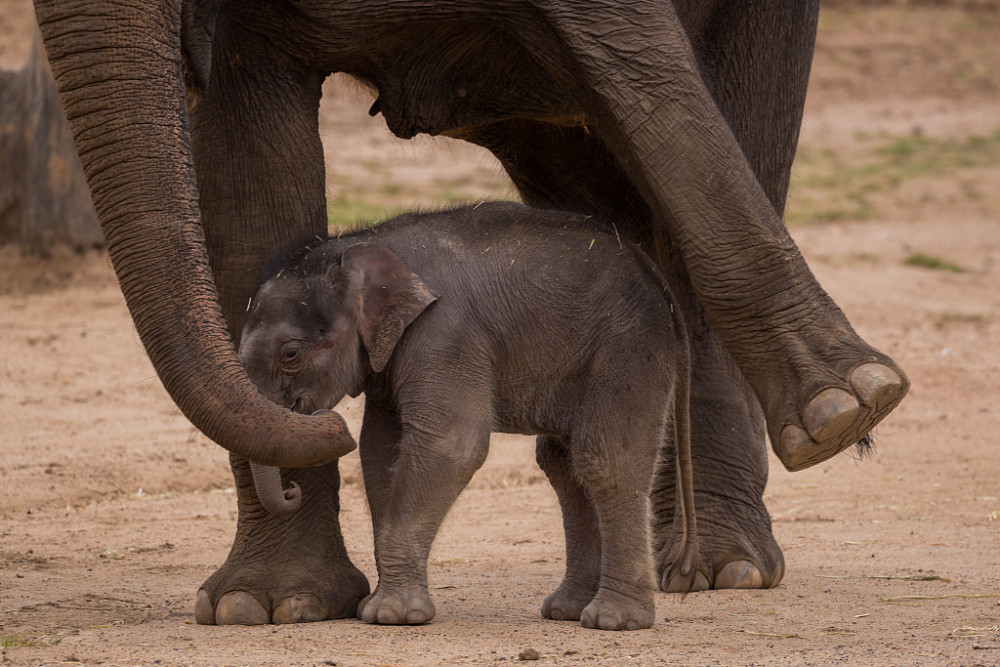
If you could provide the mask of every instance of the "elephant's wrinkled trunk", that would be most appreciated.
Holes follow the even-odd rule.
[[[84,0],[36,0],[36,14],[116,272],[137,329],[158,374],[174,401],[197,428],[234,454],[259,463],[287,467],[318,465],[347,453],[357,447],[340,416],[335,414],[318,417],[295,414],[264,399],[240,367],[221,312],[205,247],[191,155],[180,49],[180,1],[166,0],[130,9],[119,3]]]

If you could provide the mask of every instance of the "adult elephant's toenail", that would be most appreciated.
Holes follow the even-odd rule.
[[[878,363],[867,363],[854,370],[851,376],[851,384],[862,404],[868,406],[874,403],[883,403],[899,394],[904,388],[904,382],[900,375],[886,365]]]
[[[272,619],[274,624],[284,624],[321,621],[326,619],[327,615],[320,602],[315,596],[308,593],[299,593],[281,601],[272,613]]]
[[[738,560],[729,563],[723,567],[715,577],[715,589],[757,589],[764,588],[764,581],[761,571],[753,564],[745,560]]]
[[[220,625],[258,625],[270,623],[270,617],[268,612],[258,601],[255,597],[243,591],[235,591],[226,594],[219,601],[216,607],[215,614],[216,623]]]
[[[830,440],[838,438],[852,427],[857,418],[860,406],[857,400],[851,393],[839,388],[829,388],[817,395],[807,406],[803,414],[803,425],[813,440],[819,443],[824,443]]]
[[[707,578],[700,570],[695,573],[694,580],[689,590],[685,585],[683,578],[679,576],[672,576],[670,570],[666,570],[662,577],[660,586],[663,591],[667,593],[691,593],[705,591],[711,588],[710,584]]]
[[[208,592],[201,588],[197,594],[195,608],[195,620],[197,624],[204,625],[215,625],[215,610]]]
[[[815,444],[806,431],[798,425],[786,425],[782,431],[777,452],[781,461],[789,471],[793,472],[809,466],[810,450]]]

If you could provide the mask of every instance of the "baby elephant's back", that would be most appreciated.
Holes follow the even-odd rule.
[[[662,275],[640,249],[619,236],[613,227],[581,215],[535,209],[510,202],[487,202],[476,206],[434,213],[405,215],[375,229],[378,236],[408,263],[435,292],[443,297],[437,308],[445,307],[449,300],[478,323],[496,329],[531,326],[556,327],[592,335],[600,330],[637,334],[647,329],[669,334],[675,320],[673,298]]]
[[[532,209],[516,204],[498,202],[398,221],[414,233],[395,249],[440,297],[436,305],[434,336],[440,344],[447,322],[458,328],[462,338],[478,338],[477,347],[490,349],[494,370],[504,376],[495,379],[525,388],[542,376],[549,385],[562,379],[573,382],[585,368],[601,374],[601,366],[618,366],[618,374],[648,369],[669,373],[683,333],[675,324],[675,307],[664,279],[640,249],[616,235],[615,229],[582,216]]]

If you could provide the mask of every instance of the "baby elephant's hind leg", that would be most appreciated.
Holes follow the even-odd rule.
[[[572,446],[573,469],[591,498],[597,515],[601,548],[601,570],[598,590],[594,598],[581,613],[581,623],[584,627],[608,630],[630,630],[650,628],[655,616],[655,583],[650,541],[650,513],[648,497],[656,452],[656,444],[662,440],[662,425],[644,429],[642,424],[621,424],[613,432],[606,420],[598,432],[585,432],[574,435]]]
[[[540,468],[545,472],[557,495],[562,511],[566,550],[566,571],[564,579],[556,590],[544,600],[541,612],[543,617],[554,620],[580,620],[581,613],[597,592],[599,583],[601,556],[597,516],[588,492],[583,488],[573,472],[567,442],[559,437],[539,436],[536,441],[536,460]]]

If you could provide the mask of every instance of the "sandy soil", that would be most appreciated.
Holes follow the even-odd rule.
[[[0,253],[0,662],[19,665],[434,665],[507,663],[532,648],[551,665],[834,665],[1000,665],[1000,269],[1000,164],[987,162],[911,174],[872,194],[865,218],[796,226],[792,230],[818,277],[865,338],[897,358],[913,379],[911,394],[879,429],[875,460],[858,462],[845,455],[802,473],[788,474],[774,458],[765,497],[788,570],[779,588],[764,592],[720,591],[657,599],[657,623],[652,630],[617,634],[581,630],[576,624],[542,621],[540,601],[560,580],[563,564],[559,509],[525,438],[498,438],[490,458],[449,516],[432,552],[430,576],[439,616],[427,627],[374,627],[348,620],[298,626],[204,627],[193,624],[193,593],[226,556],[235,528],[235,498],[225,453],[194,430],[168,399],[141,348],[105,255],[61,256],[44,263],[6,247]],[[825,11],[801,147],[817,155],[834,150],[852,165],[871,158],[880,138],[921,137],[939,142],[1000,132],[998,13],[891,7],[865,11],[839,6]],[[441,184],[460,183],[473,196],[505,189],[489,156],[451,141],[397,142],[365,114],[367,102],[334,85],[324,108],[333,195],[352,185],[395,196],[441,189]],[[370,525],[355,455],[344,461],[343,524],[351,558],[374,579]],[[13,67],[27,50],[29,14],[25,0],[0,0],[0,66]],[[937,257],[964,271],[935,270],[903,262],[917,253]],[[362,407],[352,402],[343,412],[356,430]],[[816,196],[836,201],[841,190],[834,186]],[[416,195],[393,206],[422,203]]]

